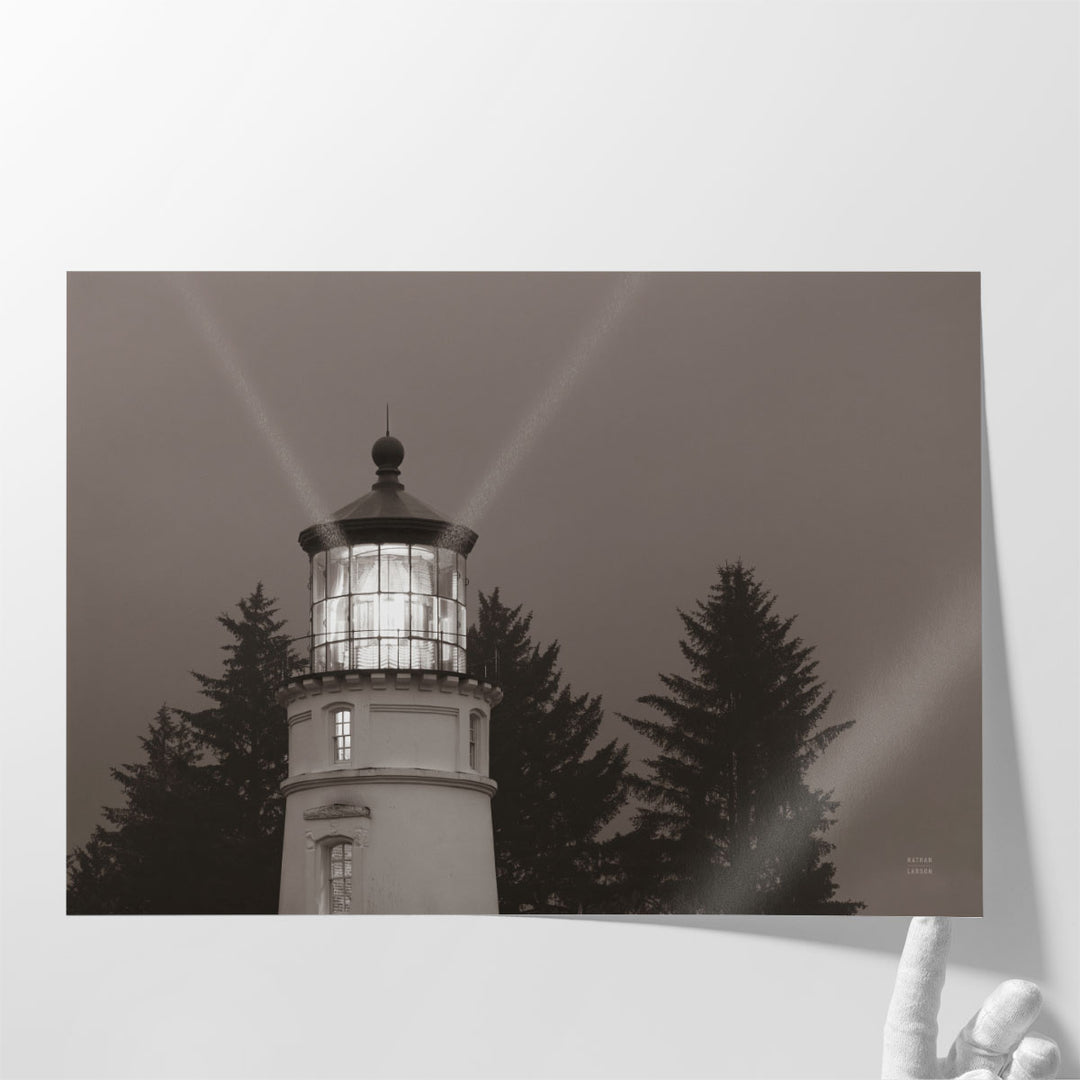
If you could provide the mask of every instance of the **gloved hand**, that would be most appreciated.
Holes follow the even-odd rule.
[[[957,1037],[947,1057],[937,1058],[938,1014],[951,936],[951,924],[948,918],[922,917],[911,920],[885,1025],[882,1076],[886,1080],[938,1080],[942,1078],[981,1080],[1003,1077],[1007,1080],[1045,1080],[1056,1076],[1061,1058],[1053,1040],[1028,1032],[1041,1007],[1041,993],[1035,984],[1021,980],[1009,980],[998,986]]]

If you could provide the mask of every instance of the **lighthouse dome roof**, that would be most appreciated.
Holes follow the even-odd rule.
[[[404,448],[400,440],[388,434],[377,439],[372,449],[372,457],[377,467],[377,478],[370,491],[337,510],[326,521],[310,526],[299,534],[299,543],[308,554],[344,544],[371,542],[404,542],[429,544],[450,549],[467,556],[477,539],[476,533],[461,525],[455,524],[417,497],[405,491],[400,479],[399,467],[404,458]]]

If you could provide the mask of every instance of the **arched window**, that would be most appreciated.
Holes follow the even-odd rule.
[[[481,717],[478,712],[471,712],[469,721],[468,765],[470,769],[479,771],[480,765],[480,737]]]
[[[338,763],[351,761],[351,710],[344,707],[335,707],[332,711],[331,716],[333,727],[333,762]]]
[[[327,910],[328,914],[346,914],[350,912],[352,883],[352,842],[341,841],[332,844],[329,848],[327,865],[328,869]]]

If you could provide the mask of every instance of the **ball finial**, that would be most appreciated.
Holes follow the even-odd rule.
[[[372,458],[378,470],[396,470],[402,463],[404,456],[404,447],[400,440],[390,435],[384,435],[376,440],[372,448]]]

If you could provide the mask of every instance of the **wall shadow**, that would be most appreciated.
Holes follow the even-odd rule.
[[[1001,974],[1003,978],[1022,977],[1038,981],[1045,975],[1044,946],[1035,897],[1026,812],[1017,763],[1015,716],[1006,649],[990,476],[991,472],[984,392],[981,401],[983,781],[983,917],[955,919],[952,952],[952,962]],[[608,915],[569,917],[607,921],[633,921],[793,939],[881,951],[899,956],[908,924],[907,916],[646,916]],[[1065,1062],[1072,1060],[1061,1027],[1050,1017],[1053,1036],[1059,1039]]]

